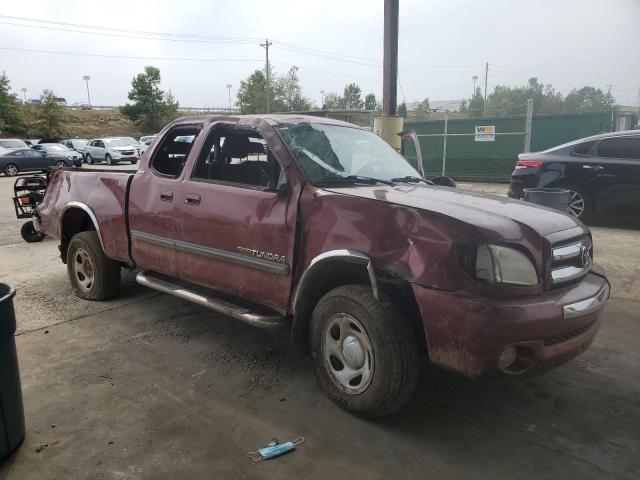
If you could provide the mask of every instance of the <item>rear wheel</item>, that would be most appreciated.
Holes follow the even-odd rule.
[[[567,214],[572,215],[585,223],[593,214],[594,206],[591,195],[582,187],[575,185],[567,185],[562,187],[570,191],[569,203],[567,209]]]
[[[18,167],[14,164],[8,164],[7,166],[6,164],[4,171],[5,175],[10,176],[15,176],[19,172]]]
[[[326,294],[317,304],[312,315],[310,333],[310,347],[316,378],[322,390],[334,402],[347,411],[366,417],[378,417],[388,415],[398,411],[409,401],[416,387],[419,370],[416,340],[409,325],[396,307],[386,299],[381,303],[372,296],[371,287],[362,285],[347,285],[335,289]]]
[[[65,162],[63,161],[59,161],[55,163],[56,167],[65,167],[67,166]]]
[[[69,244],[67,255],[67,269],[71,284],[77,296],[89,300],[101,301],[111,298],[118,294],[120,287],[120,266],[114,261],[108,258],[103,250],[98,236],[95,231],[85,231],[74,235]]]

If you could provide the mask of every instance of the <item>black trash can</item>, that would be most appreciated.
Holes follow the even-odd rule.
[[[5,457],[21,443],[25,435],[25,424],[19,370],[14,336],[16,328],[16,322],[13,301],[15,290],[6,284],[0,283],[0,458]]]
[[[524,200],[536,204],[552,208],[566,213],[570,197],[570,191],[562,188],[524,188]]]

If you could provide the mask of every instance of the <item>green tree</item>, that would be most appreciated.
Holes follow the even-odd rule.
[[[376,110],[377,106],[376,96],[372,93],[370,93],[365,96],[364,104],[364,108],[367,110]]]
[[[311,109],[312,106],[310,100],[303,95],[297,74],[298,70],[298,66],[292,66],[284,76],[277,78],[275,88],[275,97],[276,105],[282,105],[277,111],[303,111]]]
[[[49,89],[45,89],[41,95],[42,104],[37,113],[37,120],[41,127],[41,131],[48,137],[55,137],[63,135],[63,128],[66,121],[66,114],[62,106],[60,106],[56,100],[54,92]]]
[[[348,109],[363,109],[364,103],[361,97],[361,89],[356,83],[351,83],[345,86],[342,98],[343,108]]]
[[[128,103],[119,108],[123,114],[136,122],[144,129],[148,131],[158,131],[166,124],[178,116],[178,111],[179,105],[175,100],[171,92],[166,93],[160,89],[160,84],[161,80],[160,71],[157,67],[150,66],[146,66],[144,72],[135,76],[132,81],[132,87],[128,94],[128,98],[134,103]]]
[[[324,108],[329,109],[342,109],[344,104],[343,98],[338,94],[334,92],[330,92],[325,95],[324,104]]]
[[[613,96],[608,91],[606,94],[600,89],[588,86],[584,86],[578,90],[572,89],[565,99],[565,110],[569,112],[598,111],[611,109],[615,103]]]
[[[407,115],[407,108],[405,102],[403,102],[397,106],[397,115],[404,117],[408,116]]]
[[[424,119],[427,118],[431,110],[430,107],[429,100],[430,99],[426,98],[425,99],[418,103],[418,104],[415,110],[415,114],[416,118],[420,119]]]
[[[470,117],[478,117],[482,116],[484,108],[484,99],[480,88],[478,86],[472,98],[470,100],[468,106],[468,113]]]
[[[21,126],[19,106],[17,102],[16,95],[11,93],[10,81],[3,70],[0,76],[0,132],[15,132],[21,130]]]

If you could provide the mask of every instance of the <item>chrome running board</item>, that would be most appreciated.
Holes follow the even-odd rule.
[[[261,314],[253,311],[248,308],[234,304],[222,299],[214,297],[212,292],[203,293],[204,287],[195,286],[191,287],[184,283],[177,280],[180,284],[172,283],[168,278],[149,271],[143,271],[136,274],[136,280],[139,284],[205,307],[217,312],[257,327],[271,329],[282,327],[286,322],[284,317],[274,314]]]

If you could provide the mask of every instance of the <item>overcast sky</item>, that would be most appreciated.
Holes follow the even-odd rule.
[[[37,97],[43,89],[50,88],[70,102],[87,102],[83,75],[89,75],[92,104],[117,105],[125,102],[132,77],[148,64],[161,68],[163,89],[170,89],[182,106],[227,106],[227,84],[231,84],[233,96],[240,81],[265,62],[259,38],[273,40],[269,55],[279,73],[297,64],[304,93],[319,105],[321,90],[341,92],[346,83],[357,82],[365,93],[374,92],[379,99],[382,91],[383,0],[268,1],[264,0],[200,0],[164,1],[112,0],[104,2],[61,0],[49,1],[3,0],[0,6],[0,69],[6,72],[16,93],[26,87],[28,97]],[[640,78],[640,0],[400,0],[399,77],[399,101],[458,99],[472,95],[474,74],[484,83],[484,62],[489,62],[489,91],[497,84],[519,85],[534,75],[566,94],[574,86],[592,85],[606,90],[609,83],[619,104],[636,105]],[[135,33],[140,31],[174,34],[161,37]],[[38,23],[8,16],[68,24]],[[89,31],[76,25],[109,29]]]

